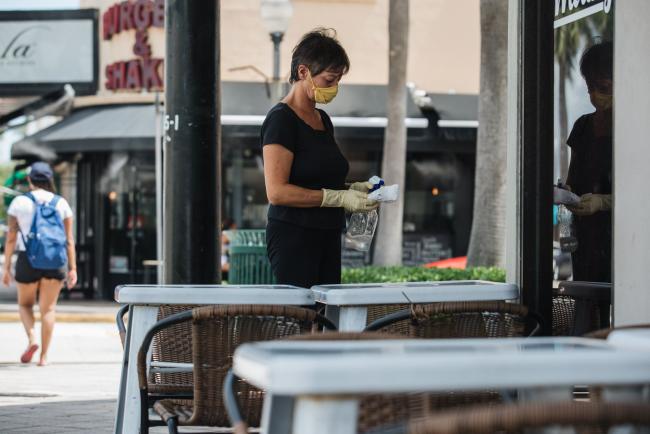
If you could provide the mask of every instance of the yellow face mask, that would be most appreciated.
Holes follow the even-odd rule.
[[[591,93],[591,98],[592,102],[596,109],[607,110],[611,108],[613,103],[613,98],[611,94],[607,94],[595,91]]]
[[[311,77],[311,72],[308,76],[312,85],[312,89],[314,94],[314,99],[316,103],[322,104],[326,104],[332,101],[336,96],[338,92],[338,85],[333,86],[324,88],[316,86]]]

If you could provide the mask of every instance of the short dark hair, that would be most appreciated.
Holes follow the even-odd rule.
[[[299,81],[298,70],[298,66],[302,64],[307,66],[312,76],[317,75],[326,70],[333,70],[340,71],[344,74],[348,72],[350,65],[349,59],[344,49],[336,38],[336,32],[334,29],[322,28],[316,28],[303,36],[298,44],[294,47],[292,56],[291,67],[290,84]]]
[[[605,41],[593,45],[585,50],[580,61],[580,71],[587,82],[592,82],[596,80],[605,79],[611,80],[613,77],[613,45],[611,41]]]

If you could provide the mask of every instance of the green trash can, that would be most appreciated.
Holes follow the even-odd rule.
[[[230,253],[230,266],[228,274],[228,284],[275,284],[276,280],[272,272],[267,253],[265,231],[263,228],[256,230],[233,230],[231,233],[229,249]]]

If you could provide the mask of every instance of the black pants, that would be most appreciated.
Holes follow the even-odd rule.
[[[266,230],[267,250],[272,269],[276,277],[278,284],[285,284],[308,288],[320,284],[338,284],[341,280],[341,229],[323,229],[307,228],[276,220],[269,219]]]

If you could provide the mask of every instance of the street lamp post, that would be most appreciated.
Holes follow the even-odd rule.
[[[275,101],[281,97],[280,67],[280,45],[284,35],[288,27],[290,19],[293,13],[293,8],[290,0],[261,0],[261,17],[273,43],[273,77],[272,96]]]
[[[274,46],[273,67],[273,81],[276,82],[280,80],[280,45],[282,41],[284,34],[281,32],[274,32],[270,34]]]

